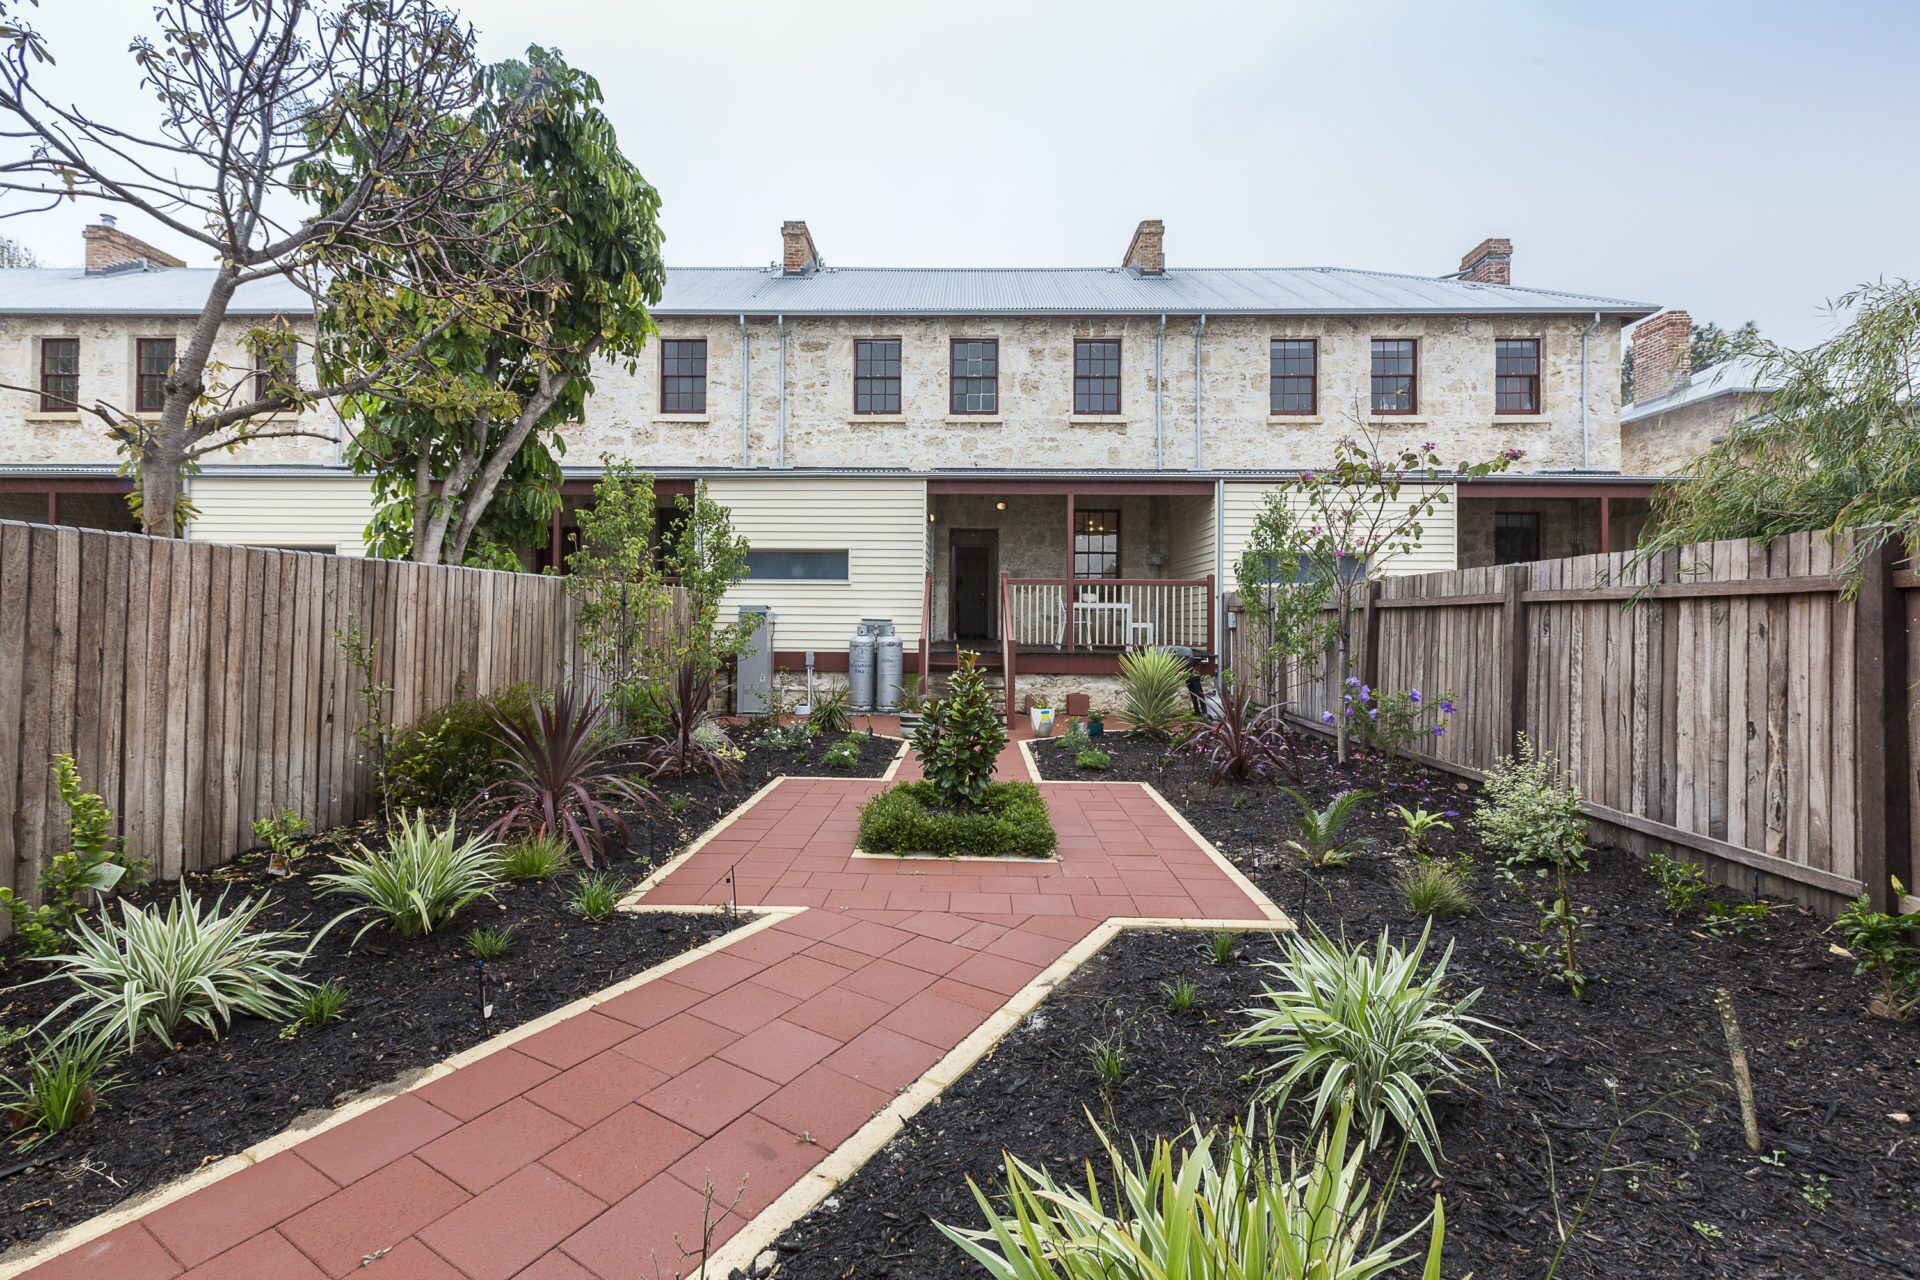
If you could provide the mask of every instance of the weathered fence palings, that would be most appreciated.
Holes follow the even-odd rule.
[[[1920,672],[1920,573],[1896,566],[1892,549],[1869,557],[1859,582],[1845,572],[1848,545],[1801,533],[1766,543],[1734,541],[1695,545],[1638,565],[1628,552],[1393,578],[1377,585],[1358,624],[1361,672],[1384,688],[1453,692],[1462,710],[1429,757],[1444,767],[1477,774],[1507,752],[1520,729],[1564,762],[1598,820],[1711,855],[1765,878],[1764,887],[1827,909],[1864,890],[1885,901],[1894,874],[1912,888],[1920,851],[1911,815],[1920,804],[1920,779],[1910,765],[1920,747],[1920,692],[1908,675]],[[1293,679],[1297,715],[1310,724],[1338,706],[1338,692],[1320,671]],[[1255,640],[1242,613],[1233,632],[1232,662],[1243,675],[1258,666]]]
[[[368,811],[368,779],[354,731],[361,718],[361,677],[344,661],[335,634],[356,623],[378,644],[376,681],[393,686],[386,719],[405,725],[451,701],[523,681],[549,686],[570,678],[576,666],[572,608],[561,578],[217,545],[0,521],[0,882],[28,893],[47,857],[64,845],[66,814],[51,786],[50,758],[71,751],[87,786],[103,795],[131,849],[166,877],[218,864],[251,844],[251,822],[290,807],[318,826],[345,821]]]

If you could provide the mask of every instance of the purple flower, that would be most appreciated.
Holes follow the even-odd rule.
[[[1328,711],[1323,713],[1322,717],[1323,723],[1330,725],[1335,724],[1335,716],[1333,712]]]
[[[1360,682],[1357,676],[1350,676],[1345,679],[1344,683],[1350,686],[1357,686]]]
[[[1454,703],[1449,699],[1444,699],[1438,704],[1438,708],[1441,713],[1450,715],[1454,713],[1455,707]]]
[[[1445,811],[1444,816],[1450,818],[1459,817],[1459,810],[1449,809]]]
[[[1429,441],[1423,445],[1424,452],[1428,454],[1432,454],[1437,452],[1437,442]]]
[[[1368,714],[1370,719],[1377,721],[1379,712],[1377,708],[1370,708]]]
[[[1369,686],[1363,685],[1360,688],[1360,696],[1363,701],[1370,701],[1372,698],[1372,692]]]
[[[1409,701],[1413,704],[1418,705],[1422,700],[1422,696],[1418,688],[1410,689],[1409,696]]]
[[[1437,738],[1444,735],[1445,729],[1443,725],[1434,725],[1432,731],[1433,735]]]

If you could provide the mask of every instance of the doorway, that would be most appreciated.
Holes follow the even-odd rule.
[[[991,640],[995,635],[995,584],[998,573],[998,531],[955,529],[950,532],[949,623],[950,638],[956,641]]]

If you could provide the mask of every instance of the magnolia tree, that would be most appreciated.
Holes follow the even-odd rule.
[[[550,284],[532,227],[557,219],[549,204],[502,151],[531,126],[531,97],[487,102],[470,28],[429,0],[165,0],[154,7],[152,29],[132,39],[131,58],[154,109],[148,120],[103,118],[44,84],[55,54],[15,0],[0,0],[0,216],[18,216],[81,200],[131,209],[194,248],[211,266],[206,294],[165,375],[158,412],[101,400],[72,405],[102,422],[137,476],[136,501],[146,533],[176,535],[183,480],[209,454],[271,437],[333,437],[299,413],[323,401],[367,393],[444,402],[465,388],[442,377],[430,353],[438,336],[456,327],[505,327]],[[274,322],[250,325],[238,336],[247,358],[235,364],[221,355],[236,299],[245,285],[284,281],[306,294],[316,315],[338,313],[386,340],[374,343],[327,342]],[[503,226],[518,236],[501,250]]]
[[[1353,674],[1355,618],[1372,583],[1381,579],[1393,558],[1414,553],[1423,538],[1425,520],[1449,500],[1451,484],[1506,471],[1523,453],[1511,448],[1488,460],[1445,465],[1436,442],[1393,449],[1355,407],[1349,414],[1355,431],[1336,442],[1331,462],[1269,492],[1236,566],[1236,584],[1260,650],[1258,675],[1276,701],[1291,701],[1295,685],[1319,675],[1344,690]],[[1334,718],[1340,760],[1346,760],[1349,743],[1345,716]]]

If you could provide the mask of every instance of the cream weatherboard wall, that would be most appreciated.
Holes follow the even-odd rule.
[[[1447,485],[1447,501],[1439,504],[1422,522],[1421,544],[1411,553],[1393,556],[1382,567],[1391,576],[1453,570],[1457,563],[1457,530],[1454,486]],[[1265,504],[1267,493],[1281,486],[1260,483],[1228,482],[1224,485],[1224,590],[1234,590],[1235,567],[1248,542],[1253,526]],[[1409,485],[1395,504],[1403,509],[1418,499]],[[1296,506],[1304,507],[1304,500],[1295,497]]]
[[[348,475],[304,476],[257,476],[216,474],[194,477],[188,494],[198,512],[187,533],[192,540],[267,547],[329,550],[342,555],[365,555],[364,533],[372,514],[370,479]]]
[[[843,651],[857,621],[863,617],[890,618],[907,646],[918,644],[927,550],[927,494],[925,480],[912,478],[818,477],[791,475],[720,477],[706,481],[706,494],[730,510],[734,527],[755,550],[847,550],[847,581],[757,581],[750,578],[725,596],[724,606],[767,605],[776,613],[775,648],[780,651]]]

